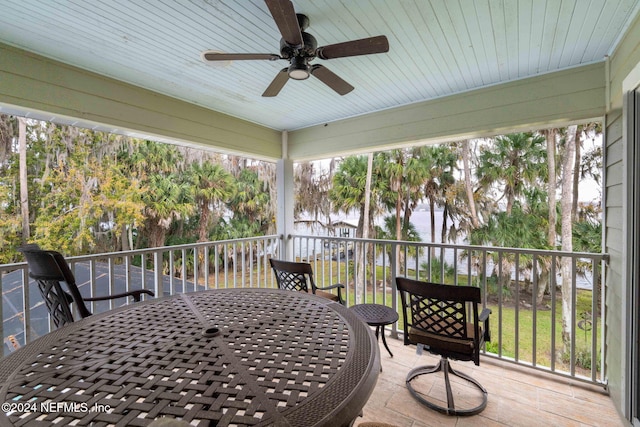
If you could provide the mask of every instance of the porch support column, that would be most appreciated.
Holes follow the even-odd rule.
[[[276,223],[277,233],[281,238],[281,247],[280,258],[287,260],[293,260],[293,247],[292,242],[289,236],[293,234],[294,230],[294,223],[293,219],[294,213],[294,183],[293,162],[288,155],[288,131],[282,131],[282,158],[277,161],[276,170],[277,204]]]

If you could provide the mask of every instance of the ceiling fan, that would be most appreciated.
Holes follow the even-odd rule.
[[[309,26],[309,18],[303,14],[296,14],[292,2],[288,0],[264,0],[282,36],[280,43],[280,54],[244,53],[223,53],[211,50],[202,52],[201,56],[204,61],[259,60],[288,60],[290,65],[280,71],[262,95],[264,97],[274,97],[279,93],[289,79],[303,80],[312,75],[327,85],[339,94],[344,96],[355,88],[324,66],[319,64],[310,64],[316,57],[324,60],[347,57],[388,52],[389,48],[388,40],[384,35],[317,47],[316,39],[310,34],[303,31]]]

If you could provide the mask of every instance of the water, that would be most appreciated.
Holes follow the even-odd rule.
[[[420,237],[422,242],[427,243],[431,242],[430,212],[426,209],[419,209],[414,211],[411,217],[411,222],[414,226]],[[297,234],[323,236],[329,235],[326,229],[318,225],[311,227],[306,223],[297,223],[295,229]],[[443,211],[439,209],[434,210],[435,228],[435,242],[440,244],[443,219]],[[581,289],[592,289],[593,279],[591,272],[588,272],[584,275],[579,274],[576,278],[577,287]],[[343,221],[355,226],[358,222],[358,216],[336,216],[332,218],[332,222]],[[457,268],[458,274],[468,274],[467,258],[458,258]],[[355,237],[355,230],[345,228],[336,232],[336,237]],[[453,250],[445,250],[444,255],[445,263],[453,266],[455,262]],[[456,242],[447,241],[446,244],[468,244],[465,237],[459,237]],[[383,217],[378,217],[375,221],[376,225],[382,226],[383,222]],[[302,253],[306,253],[306,242],[301,242],[301,249]],[[407,264],[412,266],[415,265],[415,259],[408,259]],[[526,273],[521,273],[519,277],[521,281],[527,278]],[[491,271],[492,265],[488,259],[488,266],[487,271]],[[561,278],[559,274],[557,277],[557,283],[561,283]],[[380,265],[383,262],[380,256],[377,261]],[[320,252],[321,248],[319,246],[315,248],[316,252]],[[436,249],[436,256],[440,257],[440,251]],[[512,274],[512,280],[516,278],[515,270]],[[426,261],[426,258],[421,257],[420,263]],[[348,232],[348,235],[342,235],[341,231]],[[447,224],[450,228],[451,223]]]

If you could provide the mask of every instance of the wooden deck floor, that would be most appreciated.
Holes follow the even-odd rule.
[[[480,382],[488,391],[488,403],[486,409],[478,415],[467,417],[452,417],[439,413],[419,404],[405,388],[405,377],[409,370],[416,366],[438,363],[438,358],[425,352],[419,357],[414,346],[403,346],[401,341],[389,338],[388,343],[395,357],[390,357],[380,342],[382,369],[376,387],[365,408],[363,416],[355,422],[355,427],[366,421],[377,421],[405,427],[450,426],[600,426],[614,427],[626,425],[619,416],[604,389],[491,358],[482,358],[479,368],[471,362],[452,361],[453,368],[470,375]],[[420,386],[431,395],[444,390],[442,381],[421,380]],[[456,402],[475,397],[463,387],[455,388]]]

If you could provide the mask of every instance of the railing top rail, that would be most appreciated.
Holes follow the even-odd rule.
[[[19,263],[4,264],[0,264],[1,270],[2,271],[4,272],[9,270],[21,268],[26,265],[26,262],[17,262]]]
[[[127,255],[127,256],[168,251],[175,251],[185,249],[199,248],[213,245],[230,244],[234,244],[259,240],[278,239],[278,235],[268,235],[266,236],[258,236],[254,237],[220,240],[182,244],[178,245],[139,249],[126,251],[120,251],[69,257],[68,260],[79,261],[92,259],[98,257],[102,258],[107,257],[115,257]]]
[[[213,245],[230,244],[260,240],[266,240],[271,239],[275,240],[281,237],[277,235],[267,235],[265,236],[257,236],[253,237],[232,239],[190,243],[177,245],[138,249],[126,251],[118,251],[95,254],[89,254],[66,257],[68,260],[76,262],[89,260],[97,258],[106,258],[128,256],[161,252],[168,251],[173,251],[185,249],[191,249],[197,247],[204,247]],[[12,269],[23,268],[27,262],[19,262],[10,264],[0,264],[2,271]]]
[[[398,240],[374,239],[367,239],[348,237],[320,236],[310,235],[288,235],[289,238],[318,239],[336,241],[354,242],[352,241],[380,244],[394,244],[406,246],[422,247],[445,248],[473,251],[502,252],[525,254],[532,254],[540,256],[548,256],[582,258],[589,258],[594,260],[609,261],[609,253],[570,252],[554,250],[547,250],[528,248],[517,248],[490,246],[469,245],[450,243],[413,242]]]

